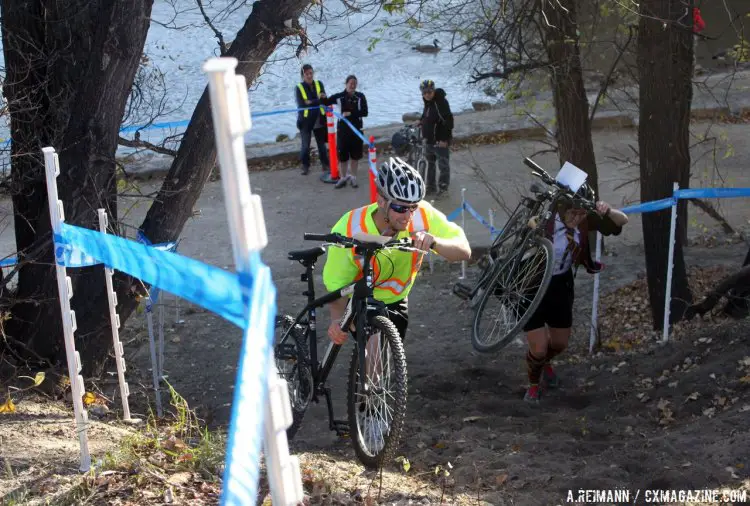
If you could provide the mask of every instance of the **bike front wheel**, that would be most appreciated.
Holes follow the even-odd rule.
[[[307,408],[312,398],[314,387],[309,352],[305,346],[304,333],[299,325],[292,329],[284,343],[280,343],[281,336],[294,324],[294,319],[290,316],[284,315],[276,317],[274,344],[274,357],[279,376],[287,382],[293,420],[291,425],[287,430],[287,439],[292,440],[300,427]]]
[[[472,345],[478,352],[492,352],[508,344],[513,337],[521,330],[539,306],[552,277],[553,263],[553,244],[545,237],[533,236],[527,240],[517,252],[509,256],[497,265],[476,309],[472,332]]]
[[[406,360],[402,342],[395,325],[385,316],[376,316],[370,321],[371,329],[366,348],[366,364],[360,364],[358,351],[356,345],[351,360],[348,389],[348,413],[350,433],[357,457],[368,468],[377,469],[392,458],[400,439],[406,415],[407,383]],[[360,391],[360,375],[365,375],[365,391]]]

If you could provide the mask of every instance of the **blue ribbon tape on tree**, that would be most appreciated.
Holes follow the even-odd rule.
[[[58,246],[68,246],[87,258],[92,258],[110,268],[124,272],[147,283],[206,308],[241,328],[246,326],[245,308],[248,295],[243,296],[240,276],[183,256],[144,245],[130,240],[88,229],[62,223],[61,234],[55,236],[56,261],[65,265],[64,248]],[[251,279],[241,279],[244,284],[252,283]]]

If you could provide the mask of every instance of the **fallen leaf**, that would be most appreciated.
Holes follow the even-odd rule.
[[[0,413],[14,413],[16,412],[16,408],[9,394],[6,401],[4,404],[0,405]]]
[[[660,398],[657,404],[657,408],[660,410],[663,410],[667,408],[668,405],[669,407],[670,401],[662,398]]]
[[[499,486],[503,485],[506,481],[508,478],[508,474],[504,473],[497,476],[496,477],[496,485]]]
[[[521,446],[517,444],[515,444],[511,446],[511,450],[514,452],[519,452],[521,450]]]
[[[37,387],[44,381],[45,377],[45,372],[39,372],[35,375],[34,380],[34,386]]]
[[[83,402],[85,406],[88,406],[92,404],[96,401],[96,396],[94,393],[90,392],[86,392],[83,397]]]
[[[692,392],[687,398],[687,400],[697,400],[700,396],[701,395],[697,392]]]
[[[742,377],[741,377],[739,381],[742,383],[750,383],[750,375],[746,375]]]
[[[702,414],[710,418],[714,416],[715,412],[715,408],[711,407],[703,410]]]
[[[738,469],[744,469],[745,466],[744,463],[739,463],[734,466]]]
[[[485,418],[484,416],[471,416],[463,418],[463,422],[468,423],[477,422],[475,421],[481,420]]]
[[[447,445],[443,442],[439,442],[434,445],[434,447],[437,449],[442,449],[446,448]]]
[[[673,388],[675,388],[678,384],[678,382],[677,381],[673,381],[668,384],[668,387]]]

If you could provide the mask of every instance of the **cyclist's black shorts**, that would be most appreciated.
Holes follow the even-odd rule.
[[[363,142],[361,138],[351,131],[350,127],[347,125],[339,125],[339,128],[337,138],[337,152],[339,161],[345,162],[349,160],[360,160],[363,156]]]
[[[571,268],[566,272],[552,277],[546,293],[537,309],[525,326],[523,330],[527,332],[535,329],[542,328],[546,325],[550,327],[563,329],[572,327],[573,317],[574,287],[574,278]]]
[[[389,319],[393,322],[397,329],[403,343],[408,325],[408,298],[391,304],[386,305],[389,313]]]

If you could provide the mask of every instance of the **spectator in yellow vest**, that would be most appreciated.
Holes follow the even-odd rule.
[[[302,81],[295,88],[295,96],[298,109],[303,109],[298,112],[297,127],[300,132],[301,142],[300,159],[302,166],[302,175],[308,175],[310,167],[310,147],[313,134],[315,138],[323,172],[329,172],[329,159],[327,149],[327,128],[324,108],[320,102],[326,98],[325,89],[323,83],[314,79],[314,71],[312,65],[304,64],[301,70]]]

